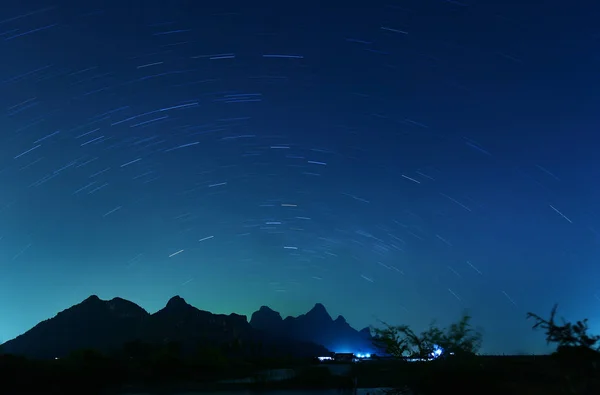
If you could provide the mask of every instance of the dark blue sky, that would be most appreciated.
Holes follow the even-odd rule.
[[[464,3],[437,0],[375,1],[364,2],[201,1],[7,2],[0,12],[0,339],[8,340],[92,294],[130,299],[153,313],[177,293],[196,307],[214,312],[250,314],[264,304],[292,316],[306,311],[316,302],[324,303],[332,315],[342,314],[357,328],[383,321],[423,328],[433,319],[445,326],[467,308],[484,334],[484,352],[499,353],[546,351],[543,334],[532,332],[524,314],[529,310],[545,315],[556,301],[567,319],[590,318],[592,326],[600,333],[599,307],[600,199],[599,119],[600,89],[600,7],[592,2],[541,1],[524,6],[521,2],[480,1]]]

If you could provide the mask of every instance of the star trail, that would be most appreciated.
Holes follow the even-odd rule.
[[[423,328],[433,320],[446,325],[467,309],[484,335],[484,353],[545,352],[544,340],[524,318],[527,311],[545,314],[557,302],[566,318],[587,318],[598,333],[600,230],[600,170],[598,126],[600,95],[600,6],[552,1],[536,4],[490,0],[467,3],[437,0],[347,2],[139,1],[71,2],[7,2],[0,14],[0,342],[10,339],[94,293],[106,300],[120,295],[154,313],[173,295],[181,295],[193,306],[218,313],[250,314],[264,304],[289,316],[304,313],[318,301],[334,316],[341,314],[357,329],[383,321]]]

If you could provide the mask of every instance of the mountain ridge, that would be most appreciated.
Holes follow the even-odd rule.
[[[240,345],[257,344],[262,349],[276,350],[298,356],[319,356],[330,351],[337,351],[338,343],[351,343],[354,348],[364,348],[365,340],[371,338],[364,331],[355,331],[340,314],[334,321],[323,304],[317,303],[306,313],[296,317],[290,316],[283,319],[280,313],[267,306],[261,306],[250,318],[236,313],[218,314],[196,308],[177,295],[170,298],[164,307],[152,314],[135,303],[119,297],[103,300],[94,294],[80,302],[59,312],[53,317],[42,321],[24,333],[1,345],[4,352],[42,359],[61,357],[79,349],[96,349],[103,352],[115,352],[126,343],[138,341],[154,344],[169,342],[179,342],[187,351],[202,346],[223,345],[230,353],[235,348],[240,353]]]
[[[251,316],[249,323],[255,328],[272,334],[285,333],[290,338],[301,341],[311,341],[323,345],[332,351],[341,352],[357,352],[368,353],[373,351],[371,333],[368,327],[359,331],[349,325],[344,317],[340,315],[334,320],[328,312],[323,304],[317,302],[308,312],[295,317],[289,316],[283,319],[280,313],[267,306],[263,306]]]

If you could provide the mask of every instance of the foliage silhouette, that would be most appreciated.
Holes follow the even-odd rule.
[[[394,371],[395,377],[402,377],[399,384],[394,384],[392,394],[404,394],[407,387],[410,393],[417,395],[438,394],[442,392],[454,392],[462,394],[540,394],[551,395],[582,394],[600,394],[600,336],[589,335],[587,320],[578,321],[574,324],[566,322],[556,323],[556,305],[552,310],[549,320],[529,312],[526,318],[535,320],[534,329],[544,329],[548,343],[557,344],[557,352],[552,356],[513,356],[505,357],[476,355],[481,345],[482,335],[470,325],[471,317],[466,314],[457,322],[443,330],[433,324],[419,335],[406,325],[394,326],[384,323],[383,327],[374,329],[374,345],[400,360]],[[434,345],[442,346],[445,355],[468,356],[472,358],[430,358]],[[401,363],[409,358],[419,358],[422,362]]]
[[[460,320],[444,329],[439,328],[432,323],[428,329],[419,334],[415,332],[407,325],[393,326],[383,322],[383,328],[373,328],[374,335],[373,340],[375,347],[396,358],[411,358],[426,359],[431,358],[437,346],[442,348],[446,355],[455,355],[459,356],[474,355],[479,351],[482,341],[482,334],[473,328],[470,322],[471,316],[464,313]]]
[[[557,361],[561,374],[560,387],[565,394],[595,394],[600,393],[600,336],[588,334],[588,320],[584,319],[575,323],[568,322],[562,318],[562,324],[556,323],[556,314],[559,304],[555,304],[551,310],[549,318],[545,319],[531,312],[527,313],[527,318],[535,321],[533,326],[534,330],[540,329],[545,331],[547,344],[556,344],[556,351],[553,355]]]
[[[567,347],[579,347],[596,351],[600,351],[600,335],[588,335],[588,318],[573,324],[562,319],[562,325],[557,324],[555,320],[558,304],[555,304],[552,309],[548,320],[542,318],[536,314],[529,312],[527,314],[527,319],[534,319],[535,323],[532,329],[541,329],[545,331],[546,337],[547,344],[555,343],[559,349]]]
[[[396,358],[404,358],[410,351],[410,344],[404,333],[409,327],[405,325],[401,326],[393,326],[387,323],[383,322],[384,328],[372,328],[373,335],[373,343],[375,347]]]

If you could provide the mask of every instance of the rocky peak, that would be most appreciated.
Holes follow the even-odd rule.
[[[177,296],[172,297],[168,302],[166,306],[167,309],[180,309],[189,306],[189,304],[181,297],[177,295]]]
[[[310,317],[315,319],[332,321],[332,319],[328,312],[327,311],[324,305],[320,303],[316,303],[312,309],[307,313],[306,312],[306,317]]]
[[[253,313],[250,319],[250,323],[253,327],[261,329],[272,328],[278,326],[282,323],[282,319],[281,314],[277,312],[266,306],[261,306],[259,310]]]

